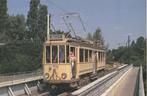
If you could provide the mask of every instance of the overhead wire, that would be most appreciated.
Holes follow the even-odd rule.
[[[54,2],[50,0],[46,0],[48,1],[48,3],[52,4],[57,8],[63,11],[63,12],[67,12],[67,10],[66,10],[60,6],[58,5]]]
[[[62,17],[65,24],[69,30],[70,31],[69,34],[72,30],[74,33],[76,37],[76,33],[71,23],[67,22],[64,17],[65,16],[69,16],[67,17],[72,16],[74,16],[72,15],[77,14],[77,16],[79,19],[83,28],[84,32],[87,33],[86,28],[85,28],[83,20],[81,18],[79,13],[68,13],[68,11],[63,8],[62,7],[58,5],[54,2],[50,0],[46,0],[49,1],[47,2],[53,5],[57,8],[63,11],[64,12],[63,17]]]
[[[84,25],[84,23],[80,16],[81,15],[78,16],[83,28],[84,32],[87,33],[86,29]]]

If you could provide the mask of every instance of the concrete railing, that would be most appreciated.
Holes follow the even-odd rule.
[[[11,74],[0,74],[0,89],[2,87],[18,84],[28,82],[35,80],[43,79],[43,75],[41,71],[34,71],[36,72],[22,73],[18,73],[9,75]]]
[[[145,96],[144,89],[143,76],[142,66],[140,66],[139,75],[139,96]]]
[[[73,92],[71,94],[75,96],[99,96],[103,94],[111,85],[115,82],[124,74],[133,67],[131,66],[133,65],[128,65],[130,66],[124,66],[116,71],[113,72],[106,75],[107,76],[102,77],[95,81],[85,86],[80,89]]]

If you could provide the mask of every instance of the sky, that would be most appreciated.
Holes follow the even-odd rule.
[[[109,46],[109,48],[116,48],[121,45],[121,46],[126,44],[127,40],[129,34],[131,40],[135,40],[140,36],[144,36],[145,38],[146,32],[146,1],[144,0],[41,0],[41,3],[47,5],[49,13],[53,14],[52,15],[52,21],[56,29],[62,28],[60,29],[65,30],[63,29],[67,30],[65,26],[63,25],[63,21],[61,18],[61,14],[65,13],[66,12],[78,12],[83,21],[86,28],[86,32],[82,31],[82,27],[80,24],[79,18],[75,17],[71,17],[70,22],[72,22],[74,27],[78,33],[80,35],[85,37],[88,32],[91,33],[95,32],[96,28],[100,28],[105,41],[105,44]],[[30,0],[8,0],[8,14],[12,15],[21,14],[25,15],[27,18],[27,14],[29,9],[29,4]]]

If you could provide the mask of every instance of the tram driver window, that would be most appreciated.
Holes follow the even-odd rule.
[[[69,46],[66,46],[66,62],[69,63]]]
[[[65,46],[64,45],[60,45],[59,48],[59,62],[61,63],[65,63]]]
[[[101,56],[100,58],[101,55],[101,52],[98,52],[99,61],[101,60]]]
[[[52,61],[53,63],[57,63],[58,61],[58,47],[56,46],[52,46]]]
[[[85,62],[88,62],[88,51],[89,50],[85,49]]]
[[[84,62],[84,50],[82,49],[80,49],[80,62]]]
[[[70,47],[70,51],[75,55],[75,47]]]
[[[50,63],[50,46],[46,46],[46,62],[49,63]]]
[[[89,50],[89,62],[92,62],[92,50]]]

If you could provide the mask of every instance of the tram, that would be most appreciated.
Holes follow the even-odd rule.
[[[94,42],[81,39],[73,38],[67,38],[66,39],[65,34],[54,34],[52,37],[52,34],[50,39],[44,43],[43,54],[43,68],[44,80],[45,82],[49,82],[53,84],[66,83],[70,83],[77,82],[81,79],[86,76],[90,76],[89,77],[94,74],[97,74],[98,71],[104,69],[105,67],[105,61],[106,55],[105,50],[94,44]]]

